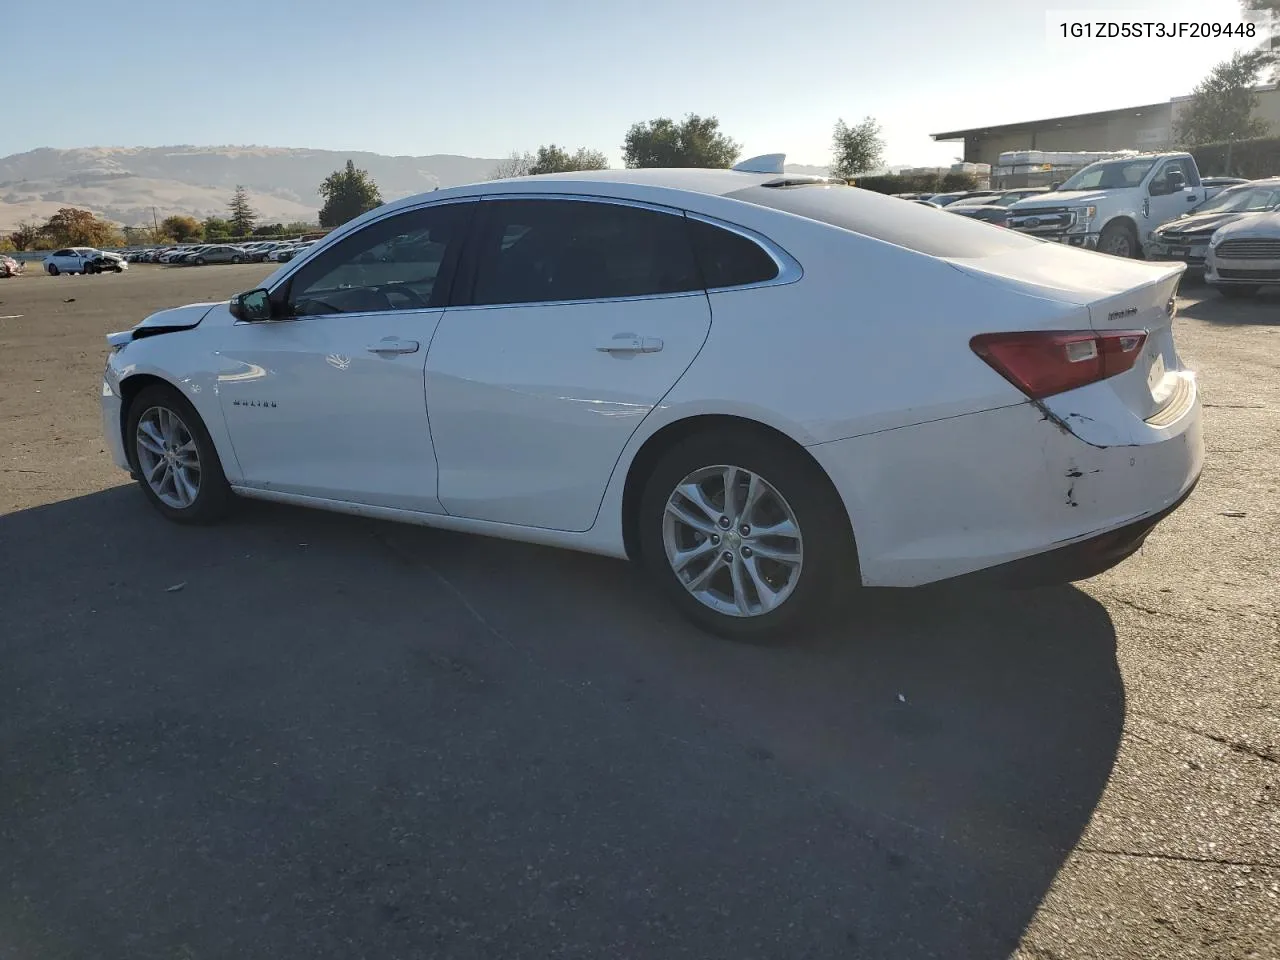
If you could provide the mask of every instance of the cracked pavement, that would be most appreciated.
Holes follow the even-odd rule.
[[[264,267],[138,268],[120,276],[0,280],[0,333],[0,957],[52,958],[593,957],[779,957],[1275,960],[1280,948],[1280,299],[1232,303],[1187,282],[1175,330],[1180,350],[1202,376],[1209,461],[1198,491],[1121,567],[1077,587],[1017,593],[934,591],[871,594],[859,617],[787,649],[738,648],[693,632],[638,585],[626,564],[525,546],[254,503],[217,529],[183,530],[158,519],[103,453],[96,407],[104,335],[160,307],[226,296],[256,284]]]

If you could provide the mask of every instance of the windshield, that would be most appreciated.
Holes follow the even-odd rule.
[[[1081,170],[1061,185],[1059,191],[1117,189],[1138,186],[1155,163],[1155,158],[1137,158],[1130,160],[1106,161],[1093,164]]]
[[[1271,210],[1280,204],[1280,183],[1264,186],[1240,187],[1223,192],[1194,208],[1192,212],[1197,214],[1208,213],[1257,212]]]

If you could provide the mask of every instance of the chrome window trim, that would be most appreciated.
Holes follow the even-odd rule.
[[[613,303],[677,298],[784,285],[799,281],[804,275],[803,268],[796,259],[774,241],[749,228],[676,206],[603,195],[535,192],[501,192],[429,200],[393,211],[370,220],[344,235],[342,239],[393,217],[433,207],[462,203],[480,203],[497,200],[553,200],[602,203],[631,207],[668,215],[693,219],[738,235],[762,248],[778,268],[778,274],[769,280],[737,285],[700,288],[688,291],[620,297],[566,300],[552,300],[497,304],[470,304],[437,308],[454,311],[596,303]],[[290,268],[268,291],[270,295],[289,281],[310,256],[328,248],[326,244],[312,249],[300,259],[296,257],[288,263]]]

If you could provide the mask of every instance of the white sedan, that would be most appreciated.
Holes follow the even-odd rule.
[[[738,640],[789,637],[861,585],[907,587],[970,575],[997,582],[1061,582],[1093,576],[1134,552],[1151,529],[1189,494],[1201,472],[1204,448],[1197,381],[1176,352],[1171,323],[1182,264],[1155,265],[1066,248],[830,181],[784,176],[778,156],[723,170],[628,170],[537,176],[445,189],[387,204],[346,224],[231,302],[197,304],[156,313],[130,331],[112,335],[101,395],[109,450],[162,515],[177,521],[213,521],[238,495],[633,558],[689,618]]]
[[[106,253],[95,248],[81,247],[73,247],[55,250],[43,259],[42,264],[46,272],[54,277],[60,274],[91,274],[109,271],[119,273],[128,269],[128,262],[118,254]]]

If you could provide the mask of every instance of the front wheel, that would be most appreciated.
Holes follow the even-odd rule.
[[[852,533],[841,500],[817,464],[783,442],[742,430],[700,433],[678,442],[660,458],[647,481],[638,512],[641,560],[658,587],[685,616],[703,628],[731,640],[767,642],[791,638],[832,608],[838,586],[853,588],[860,582]]]
[[[206,261],[203,257],[196,257],[193,262],[196,265],[205,265]]]
[[[1220,294],[1224,297],[1232,299],[1247,299],[1255,296],[1258,289],[1256,286],[1233,286],[1221,286],[1217,288]]]
[[[1130,224],[1123,222],[1114,222],[1107,225],[1103,230],[1099,238],[1097,251],[1123,258],[1139,258],[1141,253],[1135,229]]]
[[[143,389],[131,403],[124,438],[141,487],[149,500],[168,519],[183,523],[209,523],[221,518],[226,512],[232,496],[214,446],[196,410],[172,388],[158,385]]]
[[[231,261],[234,264],[241,264],[244,260],[239,256],[234,256]]]

